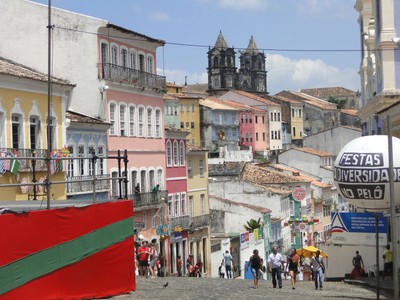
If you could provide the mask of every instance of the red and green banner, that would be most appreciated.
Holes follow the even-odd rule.
[[[0,215],[0,229],[2,233],[0,241],[0,299],[65,299],[100,298],[129,292],[135,289],[133,243],[133,211],[132,200],[120,201],[89,205],[84,207],[72,207],[59,209],[25,212],[27,213]]]

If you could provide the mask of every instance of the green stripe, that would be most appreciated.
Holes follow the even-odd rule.
[[[28,256],[8,264],[0,268],[0,296],[35,279],[77,262],[104,249],[133,236],[133,218],[131,217],[96,230],[73,240],[63,243]]]

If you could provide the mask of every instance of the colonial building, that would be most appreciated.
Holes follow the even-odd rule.
[[[38,183],[43,183],[47,175],[47,166],[44,159],[47,155],[47,150],[50,143],[51,157],[64,156],[66,152],[61,150],[66,143],[66,122],[65,109],[69,99],[68,95],[72,90],[74,85],[65,80],[52,78],[52,92],[49,113],[48,108],[48,88],[47,75],[39,72],[10,60],[0,58],[0,155],[6,159],[0,159],[0,184],[22,184],[21,186],[5,187],[1,189],[0,200],[42,200],[46,198],[45,185],[40,185],[35,187],[23,184]],[[52,199],[63,200],[67,199],[66,192],[64,163],[53,160],[50,165],[51,182],[63,182],[52,186],[50,191]],[[51,123],[49,128],[46,120],[49,116]],[[50,142],[47,137],[48,128],[50,132]],[[33,157],[37,157],[36,161]]]

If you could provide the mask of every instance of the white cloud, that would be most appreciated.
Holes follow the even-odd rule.
[[[237,10],[243,10],[241,9],[251,10],[260,9],[265,7],[267,1],[265,0],[219,0],[219,5],[224,8],[229,8]]]
[[[160,69],[157,70],[158,74],[166,77],[167,82],[170,82],[182,85],[185,83],[185,76],[187,76],[187,83],[189,84],[206,83],[208,80],[208,76],[206,72],[200,73],[191,73],[187,71],[183,70],[174,70],[166,69],[164,72]]]
[[[150,13],[149,18],[152,20],[160,22],[166,21],[170,20],[170,16],[166,13],[162,12],[155,12],[151,14]]]
[[[291,59],[281,55],[273,54],[275,55],[267,55],[268,83],[268,90],[272,95],[282,90],[298,91],[299,89],[324,87],[341,86],[353,90],[359,90],[360,79],[357,70],[348,68],[340,69],[334,66],[326,64],[325,62],[319,59],[313,60],[309,59],[291,60]]]

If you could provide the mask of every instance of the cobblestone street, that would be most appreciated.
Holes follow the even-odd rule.
[[[257,289],[252,288],[253,284],[252,280],[234,280],[205,278],[170,277],[166,278],[146,279],[141,278],[137,279],[137,290],[129,294],[113,297],[112,300],[145,299],[231,299],[263,299],[267,298],[274,299],[345,299],[376,299],[376,295],[375,291],[362,286],[352,285],[341,282],[324,282],[324,290],[315,290],[313,282],[298,282],[295,290],[292,290],[289,280],[283,280],[283,289],[273,289],[270,281],[260,281],[259,288]],[[380,299],[391,299],[381,294]],[[163,285],[168,281],[168,285],[165,289]]]

